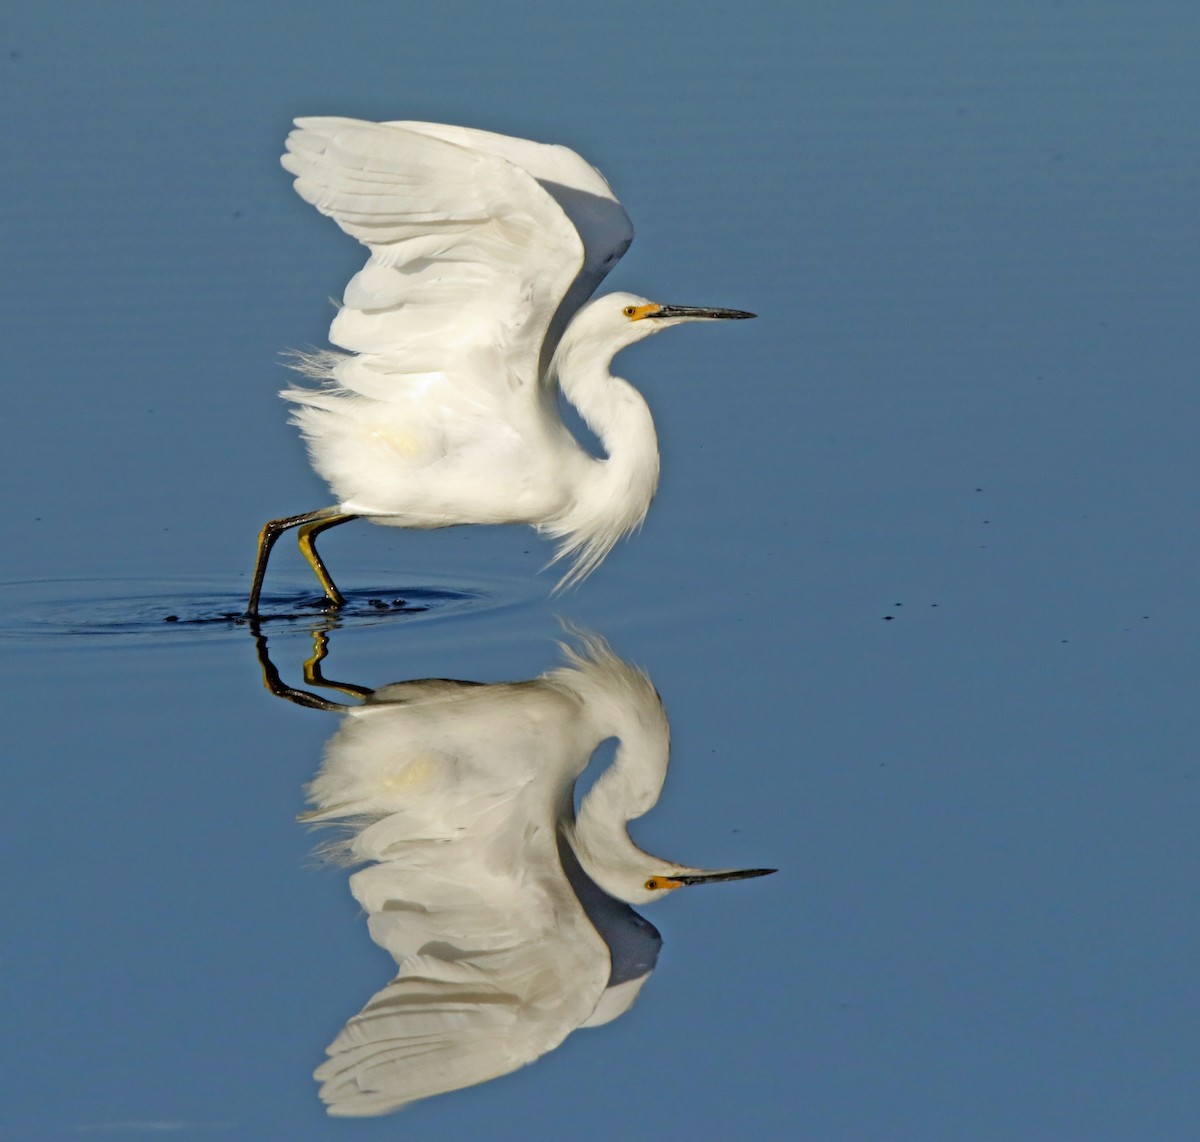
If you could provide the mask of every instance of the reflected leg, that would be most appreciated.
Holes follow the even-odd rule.
[[[316,549],[315,538],[324,531],[359,517],[352,514],[337,514],[327,517],[302,524],[298,533],[298,544],[301,552],[312,568],[332,605],[338,609],[345,604],[345,599],[334,583],[324,563]]]
[[[257,622],[251,622],[251,626],[255,639],[257,654],[262,671],[264,684],[271,693],[301,706],[323,710],[343,712],[350,708],[344,704],[332,701],[322,696],[288,686],[282,679],[278,669],[270,658],[268,650],[266,637],[262,634]]]
[[[271,550],[279,536],[285,531],[293,527],[335,518],[340,522],[347,518],[334,506],[290,517],[267,521],[261,530],[258,540],[257,556],[252,581],[247,611],[247,616],[257,616],[260,595]]]
[[[322,671],[322,664],[328,653],[328,631],[321,629],[312,631],[313,645],[313,652],[303,665],[303,673],[306,684],[324,686],[365,699],[371,695],[372,690],[368,687],[334,681],[326,678]]]

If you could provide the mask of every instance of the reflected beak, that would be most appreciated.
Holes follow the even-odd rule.
[[[688,886],[752,878],[776,873],[777,869],[750,869],[748,870],[733,870],[709,873],[684,875],[675,876],[670,879],[682,886]]]
[[[692,320],[747,319],[757,316],[752,313],[733,309],[663,305],[645,315],[651,318],[668,318]]]

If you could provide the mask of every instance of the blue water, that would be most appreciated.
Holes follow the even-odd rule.
[[[539,1138],[1110,1139],[1190,1137],[1200,1116],[1197,882],[1197,418],[1197,94],[1193,5],[1150,4],[668,5],[260,5],[50,4],[11,14],[0,36],[0,85],[6,97],[0,320],[7,367],[3,619],[5,913],[0,988],[8,1039],[0,1127],[8,1138],[118,1136]],[[283,703],[264,690],[253,634],[237,619],[261,522],[328,503],[278,400],[280,350],[323,344],[334,297],[363,260],[359,247],[294,196],[276,160],[291,117],[311,113],[458,122],[574,146],[605,172],[639,232],[608,285],[676,303],[746,307],[759,321],[669,332],[618,359],[653,405],[664,452],[664,483],[645,527],[577,591],[552,599],[545,542],[519,528],[412,534],[352,523],[324,539],[325,557],[356,605],[329,637],[329,675],[367,688],[412,678],[527,680],[558,664],[563,621],[598,633],[652,677],[670,712],[674,760],[661,803],[633,828],[648,849],[707,867],[778,866],[778,876],[676,894],[645,912],[665,938],[658,968],[630,1013],[503,1079],[359,1125],[327,1120],[310,1076],[328,1040],[390,974],[336,868],[320,865],[296,816],[337,716]],[[304,570],[283,543],[268,587],[285,618],[267,625],[273,659],[292,686],[313,649]]]

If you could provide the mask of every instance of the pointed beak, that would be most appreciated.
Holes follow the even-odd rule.
[[[755,317],[753,313],[733,309],[663,305],[646,314],[647,317],[661,319],[665,318],[691,320],[749,319]]]
[[[775,873],[777,869],[750,869],[748,870],[732,870],[700,874],[680,875],[669,878],[683,886],[687,886],[745,879],[763,876]]]

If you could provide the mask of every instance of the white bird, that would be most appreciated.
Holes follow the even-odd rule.
[[[647,403],[632,385],[608,372],[613,355],[628,345],[681,322],[753,317],[745,311],[664,305],[624,292],[585,303],[634,237],[628,217],[599,172],[569,149],[461,127],[415,122],[374,123],[342,118],[298,118],[282,160],[299,194],[371,250],[366,266],[350,281],[328,337],[343,351],[299,354],[297,367],[324,387],[286,389],[315,469],[330,484],[339,502],[330,507],[267,522],[261,532],[247,613],[256,614],[271,547],[283,531],[299,526],[299,545],[334,608],[345,602],[313,545],[319,532],[358,517],[389,526],[433,528],[469,523],[528,523],[559,541],[555,558],[573,560],[559,587],[589,575],[620,538],[641,525],[655,493],[660,468],[656,434]],[[555,405],[560,390],[599,439],[606,455],[594,457],[571,435]]]
[[[661,701],[645,674],[620,661],[601,639],[582,636],[583,652],[566,649],[568,664],[529,682],[485,685],[436,679],[397,684],[376,690],[339,686],[366,699],[363,705],[346,707],[285,687],[264,656],[268,684],[282,697],[347,712],[307,793],[314,808],[301,820],[348,825],[350,836],[332,849],[348,863],[370,862],[350,879],[353,895],[367,913],[371,938],[394,957],[399,971],[341,1030],[315,1074],[331,1115],[367,1116],[509,1073],[559,1045],[575,1028],[605,1023],[626,1012],[656,964],[658,931],[624,903],[649,903],[680,887],[763,875],[773,869],[706,871],[657,858],[634,845],[625,826],[656,804],[668,767],[669,727]],[[617,737],[615,757],[574,811],[574,786],[599,743]],[[328,683],[310,663],[307,679]]]

